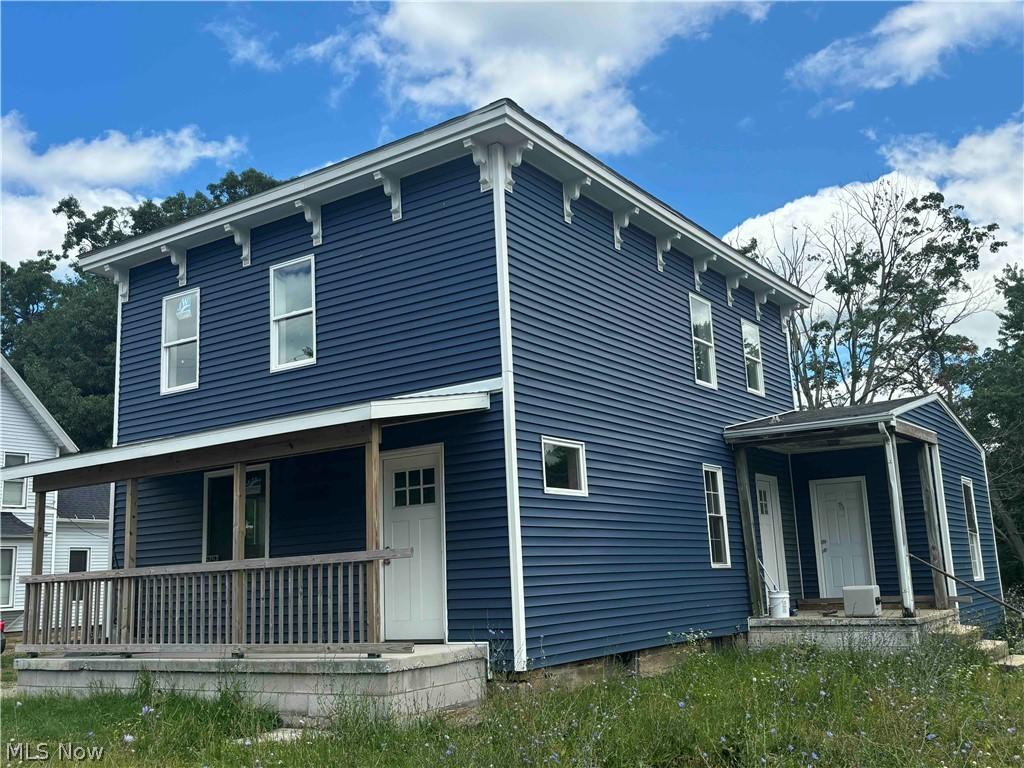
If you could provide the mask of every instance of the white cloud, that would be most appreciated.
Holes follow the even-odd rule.
[[[240,21],[223,21],[207,24],[205,29],[215,35],[222,43],[229,54],[232,64],[252,66],[261,71],[275,71],[281,68],[281,62],[273,55],[264,38],[257,35],[247,23]],[[273,37],[272,32],[267,38]]]
[[[410,106],[429,119],[451,108],[473,108],[502,97],[510,97],[580,143],[597,152],[630,152],[651,138],[651,132],[634,101],[629,82],[641,67],[660,53],[673,37],[703,38],[717,19],[737,9],[753,21],[763,19],[767,9],[761,4],[617,3],[590,5],[571,3],[398,3],[383,14],[370,17],[363,32],[352,35],[342,31],[294,51],[292,57],[328,63],[346,84],[365,65],[381,70],[385,93],[395,110]]]
[[[981,130],[963,137],[954,144],[947,144],[928,136],[916,135],[898,138],[883,145],[880,150],[891,170],[881,178],[899,177],[920,193],[938,189],[945,195],[947,204],[960,203],[976,225],[996,222],[1001,226],[997,237],[1009,244],[997,254],[983,253],[981,267],[972,279],[976,288],[990,288],[1004,265],[1013,262],[1024,263],[1024,129],[1018,115],[1011,120],[991,130]],[[846,191],[864,186],[865,182],[852,182],[844,185],[828,187],[790,202],[773,211],[747,219],[724,236],[728,242],[743,243],[755,236],[761,245],[771,247],[775,237],[786,243],[791,233],[809,227],[820,229],[838,210],[839,197]],[[982,346],[995,344],[999,321],[993,312],[984,312],[967,319],[959,329]]]
[[[988,2],[972,3],[918,2],[901,6],[890,12],[866,35],[843,38],[804,58],[788,71],[788,77],[796,84],[821,90],[837,87],[843,90],[884,89],[900,84],[911,85],[923,79],[941,75],[943,60],[960,50],[980,48],[1000,39],[1019,37],[1022,19],[1022,9],[1019,3]]]
[[[195,126],[155,134],[131,136],[113,130],[93,139],[77,139],[40,150],[35,147],[36,137],[18,112],[10,112],[0,119],[3,163],[1,180],[3,200],[0,222],[3,260],[13,264],[35,256],[38,250],[59,249],[64,235],[64,222],[50,211],[66,195],[75,195],[88,213],[106,205],[119,207],[137,204],[143,197],[140,188],[174,176],[205,160],[225,162],[245,151],[245,142],[230,136],[222,141],[206,140]]]

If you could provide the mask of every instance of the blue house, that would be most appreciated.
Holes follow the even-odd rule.
[[[186,221],[82,256],[83,269],[110,277],[120,287],[114,448],[6,468],[4,479],[32,476],[37,492],[115,481],[111,534],[115,569],[88,594],[33,583],[38,630],[25,639],[30,650],[317,646],[384,652],[410,644],[486,641],[493,665],[520,670],[657,647],[684,631],[722,637],[746,633],[749,618],[765,615],[768,591],[787,590],[801,608],[841,599],[844,585],[877,585],[883,601],[905,617],[957,605],[963,620],[994,624],[1002,609],[981,594],[964,603],[965,583],[1001,595],[983,451],[941,400],[933,396],[815,412],[793,412],[784,321],[812,297],[726,244],[505,99],[445,123]],[[69,633],[62,599],[91,611]]]

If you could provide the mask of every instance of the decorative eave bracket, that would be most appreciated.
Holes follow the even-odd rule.
[[[616,250],[621,250],[622,244],[622,235],[621,230],[629,226],[631,216],[637,216],[640,211],[638,207],[633,206],[628,208],[622,209],[613,213],[613,230],[614,246]]]
[[[390,198],[391,202],[391,215],[393,223],[402,219],[401,178],[396,174],[385,170],[374,172],[373,179],[378,182],[382,183],[384,194]]]
[[[750,276],[746,273],[740,273],[726,277],[727,299],[728,306],[733,306],[734,300],[734,291],[738,289],[741,281],[746,279]]]
[[[300,199],[295,201],[295,207],[301,209],[304,214],[305,221],[312,225],[312,244],[319,247],[322,243],[322,230],[321,205],[317,202]]]
[[[484,193],[493,189],[493,169],[490,162],[489,147],[473,138],[468,138],[463,140],[463,146],[471,151],[473,162],[480,170],[480,191]],[[507,192],[512,192],[515,183],[512,174],[512,169],[521,165],[524,153],[533,149],[534,143],[528,140],[514,145],[504,145],[505,181],[504,185]]]
[[[242,252],[241,257],[242,267],[248,267],[251,263],[251,249],[250,228],[241,224],[225,224],[224,227],[225,232],[232,234],[235,244],[241,246]]]
[[[780,306],[780,322],[784,333],[787,329],[788,320],[794,312],[796,306],[792,305]]]
[[[161,252],[168,256],[172,264],[178,268],[178,274],[177,278],[179,287],[184,287],[187,283],[187,250],[179,246],[169,245],[162,245]]]
[[[119,301],[123,303],[129,301],[129,270],[116,267],[108,264],[104,266],[104,271],[110,274],[115,284],[118,288],[118,293]]]
[[[767,289],[769,290],[756,291],[754,295],[755,301],[755,310],[756,318],[759,322],[761,319],[761,306],[766,303],[769,296],[773,296],[775,293],[775,289]]]
[[[707,271],[709,264],[717,260],[717,256],[713,254],[705,256],[694,257],[693,261],[694,267],[694,282],[696,291],[700,291],[702,286],[701,274]]]
[[[676,233],[674,234],[657,238],[656,242],[657,268],[659,272],[663,272],[665,267],[665,261],[664,256],[671,250],[672,244],[682,238],[682,234]]]
[[[590,186],[592,182],[591,177],[583,177],[573,181],[563,182],[563,210],[565,222],[571,224],[573,216],[572,209],[572,202],[579,199],[584,186]]]

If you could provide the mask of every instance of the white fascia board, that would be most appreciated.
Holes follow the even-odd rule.
[[[748,437],[757,437],[794,432],[809,431],[838,427],[877,423],[893,423],[895,418],[890,411],[876,414],[862,416],[839,418],[796,425],[770,425],[763,427],[753,427],[735,430],[729,427],[725,427],[724,434],[726,440]]]
[[[19,397],[32,412],[41,424],[54,437],[63,453],[78,453],[78,447],[36,396],[5,357],[0,356],[0,369],[5,377],[9,379]]]
[[[611,169],[511,103],[500,101],[422,132],[285,183],[267,191],[174,225],[80,257],[78,262],[84,270],[104,273],[104,266],[128,267],[165,257],[159,247],[173,243],[186,248],[224,238],[224,225],[244,221],[250,227],[295,214],[295,200],[327,202],[379,185],[373,174],[384,169],[400,177],[470,153],[463,142],[474,137],[479,145],[494,142],[522,143],[524,139],[535,142],[530,157],[539,161],[546,156],[565,171],[559,175],[591,178],[593,182],[585,192],[594,198],[598,188],[642,212],[636,226],[662,230],[651,234],[680,233],[702,254],[717,258],[710,268],[727,275],[745,275],[744,283],[754,290],[772,293],[774,302],[808,307],[813,297],[707,232]]]
[[[87,468],[106,464],[140,459],[320,428],[367,421],[485,410],[490,407],[490,395],[486,392],[461,394],[392,398],[267,420],[175,437],[164,438],[59,458],[27,463],[0,471],[0,477],[5,480]]]

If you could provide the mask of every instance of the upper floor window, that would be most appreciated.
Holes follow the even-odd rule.
[[[690,300],[692,339],[696,381],[701,384],[712,387],[717,387],[714,340],[712,322],[712,311],[711,304],[706,300],[691,293]]]
[[[712,566],[724,568],[731,567],[731,563],[725,507],[725,499],[722,470],[719,466],[703,465],[703,476],[711,560]]]
[[[26,479],[10,479],[3,481],[2,496],[2,506],[7,507],[15,507],[22,508],[26,506]],[[5,452],[3,456],[3,466],[8,467],[18,466],[27,463],[29,458],[28,454],[21,453]]]
[[[585,445],[580,442],[547,437],[542,437],[544,492],[550,494],[575,495],[588,496],[586,472]]]
[[[984,568],[977,515],[972,480],[963,476],[961,479],[967,526],[973,579],[977,581],[984,580]]]
[[[162,333],[161,394],[198,388],[199,360],[199,327],[200,293],[196,288],[163,298]]]
[[[750,392],[761,395],[765,395],[761,346],[758,326],[744,319],[741,323],[742,329],[742,339],[747,389]]]
[[[270,271],[271,333],[271,370],[278,370],[315,363],[316,359],[315,298],[315,277],[313,256],[308,256],[273,266]]]

